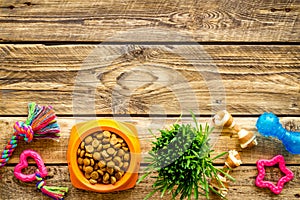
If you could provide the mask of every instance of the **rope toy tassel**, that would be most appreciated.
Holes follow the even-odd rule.
[[[4,166],[9,160],[17,146],[19,141],[23,140],[29,143],[34,139],[38,139],[47,138],[56,139],[60,137],[60,128],[56,120],[56,116],[52,106],[40,106],[34,103],[28,103],[28,117],[26,122],[16,122],[14,125],[14,133],[12,137],[9,141],[2,153],[0,159],[0,168]]]
[[[37,189],[38,189],[45,195],[55,200],[63,200],[64,195],[68,192],[68,188],[66,187],[60,187],[50,186],[46,186],[46,182],[41,176],[38,170],[36,173],[36,180],[38,181],[36,185]]]

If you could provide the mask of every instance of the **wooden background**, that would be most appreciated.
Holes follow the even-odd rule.
[[[80,121],[106,117],[134,123],[138,129],[143,155],[146,156],[151,147],[151,137],[148,128],[155,130],[176,121],[179,115],[183,113],[183,122],[191,122],[188,109],[195,110],[200,123],[209,123],[212,115],[220,108],[225,108],[233,114],[238,124],[256,133],[259,145],[252,149],[242,150],[239,146],[236,135],[227,130],[216,129],[213,134],[214,150],[218,153],[236,148],[242,155],[243,165],[235,170],[232,174],[237,180],[231,184],[228,199],[300,199],[300,156],[288,154],[279,140],[261,137],[256,131],[255,123],[258,116],[266,111],[271,111],[280,116],[281,122],[288,129],[300,132],[300,0],[211,0],[148,0],[144,1],[128,0],[92,0],[88,1],[70,0],[0,0],[0,146],[2,150],[13,131],[13,124],[17,121],[26,119],[28,102],[53,105],[58,116],[62,134],[59,142],[46,140],[36,141],[29,144],[21,143],[8,165],[0,170],[0,199],[48,199],[35,189],[34,184],[26,184],[19,181],[13,176],[13,168],[19,160],[20,153],[25,149],[32,148],[41,154],[49,170],[48,184],[69,186],[70,191],[65,199],[142,199],[149,191],[153,180],[147,179],[133,189],[109,194],[100,194],[77,189],[71,186],[66,160],[66,152],[71,126]],[[262,158],[269,159],[278,154],[284,155],[288,166],[294,172],[295,177],[278,196],[265,189],[257,188],[254,183],[257,172],[255,162]],[[279,169],[268,167],[266,179],[276,181],[280,176]],[[224,158],[219,158],[215,164],[221,166],[224,162]],[[33,172],[35,167],[31,166],[28,171]],[[148,164],[143,162],[141,172],[144,167]],[[158,194],[151,199],[159,199]]]

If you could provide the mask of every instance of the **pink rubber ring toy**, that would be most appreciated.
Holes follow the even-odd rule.
[[[268,188],[275,194],[280,194],[282,190],[285,183],[288,182],[293,179],[294,175],[292,171],[287,168],[286,167],[284,158],[282,155],[278,155],[276,156],[270,160],[266,160],[262,159],[257,161],[258,176],[256,177],[256,181],[255,183],[257,187],[264,188]],[[265,176],[265,166],[269,167],[274,165],[278,163],[279,165],[279,169],[286,175],[279,179],[276,186],[271,182],[269,181],[265,181],[263,180]]]
[[[36,188],[42,192],[45,195],[53,199],[54,200],[62,200],[64,199],[64,195],[68,192],[68,188],[66,187],[60,187],[50,186],[46,185],[46,181],[44,179],[47,175],[47,170],[43,161],[40,155],[36,152],[32,150],[25,150],[21,153],[20,157],[20,161],[17,165],[14,170],[14,174],[16,178],[24,182],[30,182],[37,181]],[[38,167],[38,168],[34,174],[24,174],[23,175],[22,170],[28,167],[28,163],[27,158],[30,157],[34,159]]]
[[[23,175],[22,170],[28,167],[28,163],[27,158],[30,157],[34,159],[38,167],[39,172],[42,178],[46,177],[47,175],[47,170],[41,157],[38,153],[32,150],[24,150],[20,156],[20,161],[17,165],[14,170],[14,173],[15,177],[24,182],[32,182],[36,180],[36,173],[30,174],[24,174]]]

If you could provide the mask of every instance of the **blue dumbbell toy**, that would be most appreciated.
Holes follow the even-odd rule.
[[[280,125],[279,119],[275,114],[271,113],[263,113],[258,119],[256,125],[257,128],[259,133],[266,137],[275,137],[282,141],[285,147],[290,153],[295,154],[300,154],[300,132],[295,132],[286,130],[281,124]]]

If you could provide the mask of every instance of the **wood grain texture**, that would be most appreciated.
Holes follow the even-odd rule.
[[[261,189],[255,186],[255,179],[257,175],[257,170],[255,166],[241,166],[233,171],[231,175],[236,178],[236,182],[231,182],[228,196],[227,197],[228,199],[237,200],[243,199],[248,200],[253,200],[253,198],[271,200],[275,198],[278,199],[297,199],[299,196],[300,185],[299,172],[299,167],[291,166],[287,168],[291,169],[294,172],[295,176],[293,180],[285,185],[281,194],[278,196],[266,189]],[[66,166],[57,166],[55,167],[51,166],[47,167],[49,176],[46,184],[58,186],[69,186],[69,191],[65,199],[67,200],[72,199],[88,199],[93,200],[100,199],[104,200],[119,199],[143,199],[151,190],[151,186],[153,183],[153,179],[146,179],[134,188],[126,191],[117,192],[105,194],[101,194],[77,189],[72,186],[69,177],[69,173]],[[0,192],[2,200],[17,199],[31,199],[35,200],[42,199],[48,199],[35,189],[35,184],[31,183],[22,183],[13,176],[13,167],[7,167],[0,170],[1,177],[0,182]],[[266,179],[275,182],[280,178],[280,173],[278,168],[266,168]],[[30,167],[26,172],[31,173],[35,172],[35,167]],[[158,192],[150,199],[160,199]],[[167,195],[161,199],[165,200],[170,199],[170,196]],[[211,199],[220,199],[212,195],[211,195]],[[199,199],[205,199],[204,197]]]
[[[300,0],[211,0],[148,0],[144,1],[130,0],[113,0],[109,1],[93,0],[86,1],[72,0],[0,0],[0,153],[12,134],[14,122],[26,120],[28,102],[53,105],[61,128],[61,137],[59,141],[47,140],[36,140],[29,144],[21,142],[8,165],[0,169],[0,199],[48,199],[35,189],[35,184],[19,182],[13,175],[14,166],[19,162],[19,154],[26,149],[33,149],[39,153],[45,162],[49,172],[47,180],[48,185],[68,186],[70,190],[66,199],[101,199],[105,200],[118,199],[143,199],[150,191],[153,180],[149,178],[130,190],[108,194],[101,194],[80,190],[72,187],[67,166],[66,157],[71,127],[78,122],[90,120],[105,116],[122,121],[131,122],[137,127],[142,150],[142,164],[140,176],[148,163],[144,159],[151,148],[153,137],[149,132],[149,128],[158,136],[157,130],[168,126],[178,120],[174,115],[187,114],[182,119],[182,123],[192,123],[191,118],[187,117],[191,110],[198,114],[200,123],[210,123],[210,115],[221,109],[226,109],[234,115],[237,123],[242,127],[254,132],[257,136],[258,146],[251,149],[241,149],[239,145],[237,135],[226,129],[215,129],[211,136],[214,152],[211,156],[233,149],[239,150],[244,164],[234,170],[231,175],[236,178],[236,182],[230,184],[229,200],[278,199],[300,199],[299,169],[300,155],[289,154],[278,139],[262,137],[256,130],[255,125],[258,115],[266,111],[271,111],[285,117],[280,117],[281,122],[286,129],[300,132],[300,45],[294,45],[300,43]],[[255,164],[258,159],[269,159],[278,154],[283,154],[289,167],[295,174],[294,180],[285,185],[281,195],[274,195],[269,190],[257,188],[254,184],[257,173]],[[266,180],[276,181],[281,177],[278,168],[266,168]],[[35,169],[33,162],[29,160],[30,166],[25,173],[33,173]],[[220,167],[225,162],[223,156],[214,162]],[[207,45],[200,46],[195,42],[202,42]],[[159,199],[158,193],[151,199]],[[170,199],[170,195],[161,199]]]
[[[277,114],[294,115],[300,115],[300,47],[287,45],[273,46],[261,46],[247,45],[243,46],[229,45],[216,46],[212,45],[203,46],[197,45],[64,45],[55,46],[35,45],[0,45],[0,115],[27,115],[27,102],[35,101],[40,104],[50,104],[54,106],[56,113],[72,115],[83,114],[176,114],[187,113],[191,110],[197,113],[210,115],[216,111],[226,107],[232,114],[260,114],[266,111],[272,111]]]
[[[213,156],[225,151],[235,149],[241,152],[242,160],[244,164],[254,164],[258,159],[265,158],[271,158],[278,154],[284,155],[287,163],[290,164],[298,164],[300,161],[300,155],[293,155],[288,153],[280,141],[275,139],[262,137],[256,130],[255,125],[257,118],[242,118],[238,117],[236,120],[237,124],[246,129],[254,132],[257,136],[258,144],[255,148],[242,150],[239,145],[237,135],[230,130],[226,129],[215,129],[211,136],[211,142],[215,151],[212,155]],[[28,144],[21,142],[9,163],[14,164],[19,162],[19,156],[24,149],[33,149],[41,154],[44,159],[45,163],[54,164],[66,164],[66,156],[71,128],[76,123],[93,119],[94,118],[59,118],[58,121],[61,127],[61,137],[59,142],[48,140],[36,140]],[[153,141],[153,135],[150,134],[149,129],[151,129],[155,135],[159,135],[157,130],[170,125],[176,122],[177,118],[156,118],[152,117],[148,118],[130,118],[114,118],[117,120],[129,122],[133,123],[137,127],[141,146],[143,160],[147,156],[147,152],[151,149],[151,141]],[[0,136],[0,152],[3,149],[6,142],[12,136],[13,124],[17,121],[24,121],[24,118],[14,118],[12,117],[6,118],[1,117],[0,120],[0,130],[2,130],[2,134]],[[295,118],[287,117],[281,119],[282,124],[288,129],[295,131],[300,131],[300,118]],[[199,117],[199,122],[203,124],[212,122],[210,118]],[[182,123],[192,123],[191,118],[183,118]],[[217,159],[215,164],[224,164],[224,158]]]
[[[215,0],[211,1],[201,0],[169,0],[165,1],[155,0],[140,1],[132,0],[123,0],[105,1],[93,0],[89,1],[71,0],[64,1],[54,0],[32,0],[28,1],[10,0],[1,0],[0,5],[0,42],[26,42],[30,41],[39,42],[43,41],[56,42],[90,42],[113,41],[189,41],[193,40],[204,42],[218,41],[267,42],[299,42],[300,22],[299,14],[300,4],[299,0],[283,0],[279,1],[269,0],[262,1],[242,0]],[[127,36],[129,31],[131,35]]]

